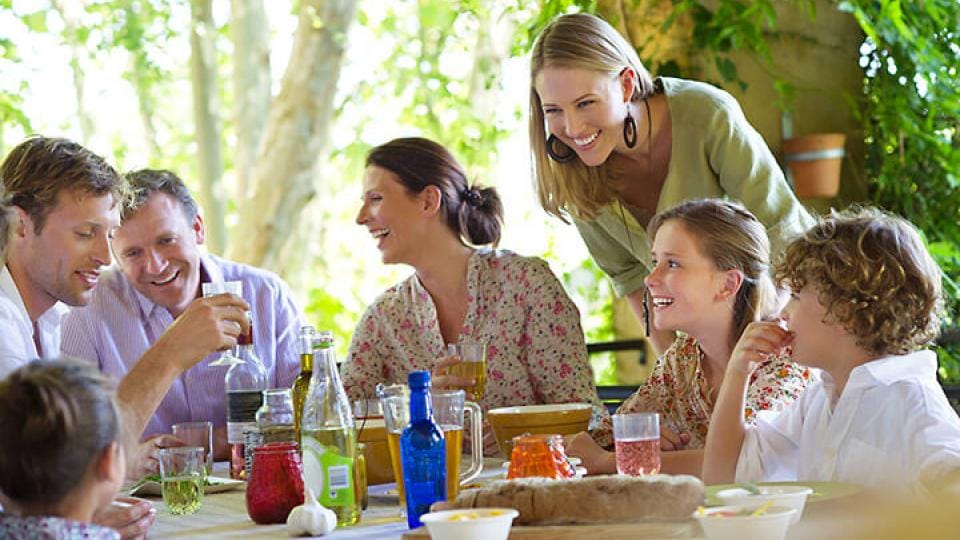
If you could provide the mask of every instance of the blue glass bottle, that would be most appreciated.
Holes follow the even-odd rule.
[[[432,418],[432,403],[430,391],[430,374],[426,371],[414,371],[408,374],[408,384],[410,388],[410,424],[405,428],[400,437],[400,448],[409,528],[413,529],[423,525],[419,518],[429,511],[432,503],[446,499],[446,469],[445,442],[443,432]]]

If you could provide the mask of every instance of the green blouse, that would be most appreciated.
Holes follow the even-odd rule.
[[[664,77],[657,79],[662,85],[669,107],[672,132],[672,147],[668,172],[659,197],[657,212],[662,212],[686,200],[704,198],[726,198],[739,200],[766,225],[774,260],[780,255],[789,241],[813,225],[813,219],[800,203],[786,181],[780,168],[762,137],[747,121],[735,98],[726,92],[708,84],[680,79]],[[651,263],[647,233],[626,207],[616,202],[600,209],[594,221],[573,220],[598,266],[611,277],[618,296],[629,294],[641,288]]]

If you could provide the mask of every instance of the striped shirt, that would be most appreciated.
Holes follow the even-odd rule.
[[[88,306],[71,310],[63,320],[61,349],[64,354],[97,363],[101,371],[121,379],[174,321],[169,311],[136,291],[118,268],[114,266],[103,272]],[[266,369],[268,387],[289,387],[299,371],[297,336],[299,328],[305,321],[294,303],[289,289],[280,278],[271,272],[204,254],[201,258],[201,281],[243,281],[243,297],[252,308],[255,350]],[[173,423],[210,420],[216,426],[226,425],[226,398],[224,380],[227,368],[207,365],[221,355],[217,351],[182,374],[173,384],[149,423],[144,434],[169,433]]]

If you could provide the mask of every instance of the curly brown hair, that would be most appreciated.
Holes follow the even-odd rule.
[[[857,340],[857,344],[865,350],[878,355],[906,354],[930,343],[938,335],[943,304],[941,285],[941,271],[928,252],[916,228],[905,219],[872,207],[853,207],[841,212],[832,212],[787,247],[785,255],[775,272],[776,282],[798,292],[809,284],[817,289],[819,302],[826,308],[825,324],[839,324]]]

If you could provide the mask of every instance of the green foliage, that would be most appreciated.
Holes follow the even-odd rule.
[[[756,56],[763,66],[775,75],[774,88],[778,96],[777,106],[785,111],[791,109],[795,92],[794,86],[775,74],[779,71],[772,59],[768,43],[769,36],[776,32],[777,18],[774,3],[770,0],[720,0],[716,2],[704,2],[700,0],[672,0],[674,8],[662,25],[664,31],[668,30],[680,17],[689,16],[693,23],[692,35],[693,41],[692,46],[693,52],[708,55],[725,83],[736,84],[745,92],[747,85],[739,76],[736,66],[725,53],[737,50],[746,51]],[[789,0],[794,4],[804,9],[812,19],[814,13],[814,0]],[[679,75],[657,64],[648,66],[655,73],[666,75]]]
[[[582,309],[581,317],[587,343],[616,340],[613,323],[613,307],[612,300],[614,295],[607,276],[596,265],[592,258],[587,258],[570,271],[563,272],[560,277],[566,291]],[[617,385],[616,364],[613,353],[594,354],[590,357],[596,383],[600,385]],[[544,256],[551,257],[549,250]]]
[[[853,14],[868,38],[861,49],[861,65],[866,72],[864,98],[858,114],[864,128],[866,147],[866,169],[872,202],[907,218],[922,230],[929,242],[929,249],[944,271],[944,290],[947,301],[946,327],[956,327],[960,314],[960,188],[960,72],[960,4],[952,0],[918,2],[852,0],[840,2],[839,9]],[[950,346],[939,349],[941,374],[953,382],[960,382],[960,347]]]

